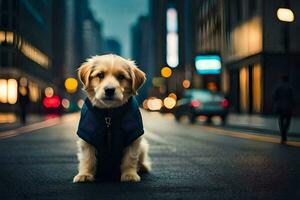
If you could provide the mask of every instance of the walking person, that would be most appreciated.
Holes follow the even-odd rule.
[[[287,133],[290,125],[292,114],[293,107],[295,106],[294,96],[292,87],[289,83],[289,77],[287,76],[282,76],[281,78],[281,82],[275,89],[273,94],[274,110],[275,114],[279,115],[278,121],[281,137],[281,142],[282,144],[286,142],[287,138]]]
[[[29,103],[29,92],[27,87],[20,87],[19,90],[19,98],[18,100],[20,112],[20,121],[23,125],[26,124],[27,108],[27,107]]]

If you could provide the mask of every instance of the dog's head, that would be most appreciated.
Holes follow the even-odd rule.
[[[117,107],[123,105],[132,95],[136,95],[138,90],[142,85],[146,79],[144,72],[137,68],[137,67],[133,61],[128,60],[116,55],[109,54],[107,55],[95,56],[89,59],[79,67],[78,71],[78,75],[84,87],[83,88],[86,92],[93,105],[94,105],[100,108],[108,108]]]

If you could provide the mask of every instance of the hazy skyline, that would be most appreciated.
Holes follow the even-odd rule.
[[[127,1],[119,0],[89,0],[91,9],[95,17],[98,21],[102,23],[103,27],[103,36],[106,38],[112,38],[117,39],[120,43],[122,48],[121,51],[122,56],[129,58],[131,57],[131,49],[130,45],[131,39],[131,28],[134,23],[136,23],[139,16],[148,14],[148,0],[125,0]]]

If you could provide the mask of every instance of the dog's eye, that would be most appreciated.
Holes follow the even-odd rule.
[[[103,72],[100,73],[96,75],[101,79],[103,79],[105,76]]]
[[[117,78],[119,80],[124,80],[125,78],[125,76],[121,74],[122,75],[118,75]]]

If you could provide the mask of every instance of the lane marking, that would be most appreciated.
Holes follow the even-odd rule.
[[[44,121],[35,123],[21,127],[12,130],[4,131],[0,132],[0,140],[8,138],[13,137],[27,133],[37,130],[53,126],[67,122],[70,122],[76,120],[79,116],[78,112],[74,114],[70,114],[60,117],[49,119],[48,119]]]
[[[239,131],[233,130],[222,130],[218,128],[203,126],[202,127],[204,128],[215,134],[239,138],[252,140],[271,143],[280,144],[281,142],[280,138],[271,136],[258,135],[254,133],[247,133]],[[300,147],[300,142],[294,141],[288,141],[284,144],[295,147]],[[192,127],[196,127],[196,125],[191,125]]]

